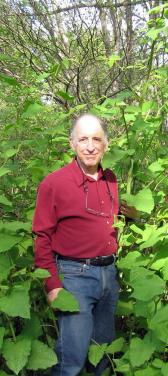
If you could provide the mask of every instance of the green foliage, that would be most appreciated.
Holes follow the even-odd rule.
[[[76,312],[79,311],[79,305],[77,301],[72,294],[64,289],[62,289],[61,291],[60,289],[57,299],[53,301],[51,305],[54,309],[58,309],[62,311]]]
[[[143,30],[136,31],[137,43],[130,60],[124,57],[124,51],[107,54],[99,31],[94,31],[96,38],[85,29],[82,37],[83,55],[79,37],[69,31],[66,36],[68,46],[66,56],[62,55],[62,39],[51,40],[43,34],[43,25],[39,35],[31,29],[30,17],[19,17],[12,2],[4,2],[3,7],[7,7],[6,19],[8,13],[12,15],[12,23],[2,25],[2,41],[9,40],[1,46],[5,52],[0,55],[3,66],[0,81],[1,92],[0,97],[1,116],[0,121],[1,148],[0,165],[0,211],[1,215],[0,230],[0,341],[2,364],[1,376],[18,374],[28,376],[34,374],[49,375],[49,368],[57,362],[57,358],[53,350],[58,331],[56,318],[58,310],[77,313],[79,309],[78,303],[72,295],[63,289],[59,294],[58,299],[48,306],[43,288],[43,280],[49,276],[48,270],[33,269],[33,240],[31,232],[31,222],[34,209],[37,187],[45,175],[69,162],[73,155],[69,148],[68,137],[71,121],[80,113],[88,110],[106,120],[109,127],[109,149],[103,160],[103,166],[112,168],[118,177],[120,193],[120,198],[139,210],[141,216],[134,222],[126,223],[122,217],[116,224],[119,230],[119,257],[117,262],[121,286],[121,292],[117,312],[117,339],[110,344],[91,344],[89,351],[89,360],[95,367],[105,355],[110,360],[114,374],[130,376],[168,376],[167,359],[168,329],[167,285],[168,277],[168,224],[167,193],[168,189],[167,170],[168,165],[167,150],[168,146],[167,135],[167,76],[168,70],[165,64],[167,49],[166,35],[167,31],[168,3],[156,7],[150,11],[148,23]],[[30,1],[21,2],[25,13],[30,6]],[[42,15],[39,19],[35,17],[36,26],[41,25]],[[17,31],[17,45],[15,40],[12,25]],[[61,45],[61,55],[56,53]],[[118,75],[120,81],[115,81]],[[139,50],[143,51],[140,57]]]

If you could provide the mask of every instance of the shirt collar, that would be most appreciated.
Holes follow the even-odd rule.
[[[88,180],[93,181],[95,181],[96,180],[89,176],[85,175],[79,166],[75,157],[70,164],[71,171],[73,175],[78,186],[81,186],[84,182]],[[100,164],[98,175],[98,180],[103,179],[104,177],[104,172],[102,167]]]

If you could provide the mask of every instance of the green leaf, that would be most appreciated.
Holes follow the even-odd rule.
[[[129,204],[127,205],[133,206],[138,210],[150,214],[154,207],[154,201],[151,190],[148,188],[144,188],[144,189],[140,191],[135,195],[127,194],[123,194],[121,195],[122,199],[126,201]]]
[[[165,363],[165,365],[164,363],[161,369],[161,372],[163,376],[167,376],[168,374],[168,364]]]
[[[146,229],[145,227],[144,233],[146,238],[145,242],[140,245],[140,250],[151,247],[158,243],[159,241],[164,239],[166,237],[168,226],[168,224],[164,225],[162,227],[156,228],[156,226],[145,225]]]
[[[167,260],[164,265],[161,271],[163,278],[165,281],[168,281],[168,260]]]
[[[0,376],[13,376],[15,374],[7,374],[6,372],[2,371],[0,371]]]
[[[27,338],[19,338],[21,337],[17,338],[16,342],[14,342],[8,339],[4,341],[4,345],[2,351],[4,357],[7,363],[7,366],[17,375],[23,369],[27,362],[31,349],[31,340]]]
[[[110,56],[107,63],[108,63],[109,68],[113,68],[112,67],[115,63],[117,61],[121,60],[120,56],[114,54]]]
[[[167,251],[168,243],[167,241],[165,241],[162,243],[157,245],[156,248],[156,252],[153,261],[151,265],[151,269],[156,270],[161,270],[167,262],[168,260],[168,255]]]
[[[10,232],[15,232],[19,230],[23,230],[31,232],[31,222],[12,221],[10,222],[0,222],[0,231],[4,231],[3,230]]]
[[[22,116],[23,118],[27,117],[31,117],[35,116],[39,113],[43,111],[44,111],[45,107],[38,103],[30,103],[26,108],[26,109],[22,114]]]
[[[127,300],[127,301],[123,299],[120,299],[118,302],[117,306],[116,315],[119,316],[124,316],[122,315],[128,316],[134,312],[134,307],[133,300]]]
[[[130,360],[133,367],[139,367],[142,365],[151,358],[152,355],[155,350],[155,346],[154,345],[150,340],[149,336],[145,336],[145,337],[142,341],[140,338],[136,337],[131,340],[130,347]]]
[[[0,73],[0,80],[3,81],[12,86],[19,86],[19,83],[16,79],[16,78]]]
[[[64,289],[60,290],[58,295],[56,299],[51,303],[52,308],[56,308],[62,311],[66,311],[73,312],[79,311],[79,304],[78,302],[72,294],[68,291]]]
[[[160,161],[156,161],[154,162],[148,166],[148,169],[153,172],[160,172],[164,171],[164,169],[161,164],[161,163],[158,162]]]
[[[94,365],[94,366],[98,366],[97,365],[103,357],[107,348],[108,345],[105,343],[101,345],[93,344],[91,344],[89,348],[88,356],[90,363]]]
[[[148,325],[149,327],[154,333],[156,337],[167,344],[168,342],[168,319],[167,321],[168,313],[168,305],[166,306],[165,306],[156,312],[156,313],[152,319],[150,320]]]
[[[5,328],[4,327],[0,327],[0,350],[3,344],[3,340],[5,332]]]
[[[160,372],[161,371],[150,366],[147,366],[147,368],[135,371],[134,376],[161,376]]]
[[[132,269],[132,267],[139,266],[144,266],[148,264],[149,260],[150,260],[148,256],[146,257],[142,255],[141,254],[140,252],[136,251],[131,251],[124,257],[120,259],[117,263],[117,267],[120,269]]]
[[[4,204],[3,205],[12,207],[12,205],[11,201],[8,200],[5,196],[6,195],[0,195],[0,204]]]
[[[74,100],[74,96],[69,95],[69,93],[63,91],[59,91],[56,93],[64,99],[68,101],[73,101]]]
[[[20,236],[11,235],[7,233],[3,232],[1,232],[0,235],[0,253],[6,252],[7,251],[12,248],[12,247],[20,242],[23,238]]]
[[[106,352],[111,354],[115,354],[114,353],[122,351],[123,347],[125,341],[123,337],[121,337],[115,340],[107,347]]]
[[[7,168],[3,167],[1,167],[0,170],[0,177],[1,177],[11,172],[12,171]]]
[[[34,340],[33,342],[32,340],[32,347],[30,356],[28,360],[27,366],[26,368],[28,369],[35,370],[35,371],[39,369],[45,369],[54,365],[57,364],[57,357],[54,351],[45,344],[42,342],[38,340]]]
[[[137,317],[140,317],[151,318],[155,312],[155,302],[153,300],[148,302],[144,301],[146,302],[136,300],[136,302],[134,306],[134,312]]]
[[[27,320],[26,324],[22,332],[22,336],[26,337],[30,337],[31,339],[35,339],[42,335],[42,326],[40,322],[39,317],[34,313],[32,313],[30,320]]]
[[[11,262],[9,256],[6,254],[0,254],[0,281],[1,281],[5,280],[8,276],[8,274],[10,273],[11,265],[12,267]]]
[[[153,41],[156,40],[159,34],[163,29],[164,28],[159,28],[157,29],[153,27],[145,34],[153,40]]]
[[[37,278],[42,279],[52,276],[51,275],[48,271],[49,270],[38,268],[33,272],[31,273],[31,277],[33,278]]]
[[[13,148],[7,150],[3,153],[3,157],[6,159],[8,159],[12,157],[17,154],[18,150]]]
[[[24,318],[30,318],[30,311],[29,296],[30,282],[26,281],[19,285],[15,285],[11,290],[6,296],[0,298],[0,310],[10,316],[14,317],[18,316]]]
[[[155,296],[160,295],[164,293],[165,283],[159,276],[154,274],[150,271],[145,269],[142,267],[140,268],[136,267],[135,269],[131,270],[130,275],[130,283],[133,288],[134,288],[134,292],[130,295],[133,297],[139,300],[141,300],[145,302],[152,300]],[[144,288],[141,287],[144,286]]]

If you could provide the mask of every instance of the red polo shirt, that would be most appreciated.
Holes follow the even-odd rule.
[[[118,214],[118,199],[117,184],[115,175],[109,170],[104,171],[100,168],[97,181],[90,177],[83,174],[75,159],[70,164],[48,175],[39,186],[35,213],[33,223],[33,231],[37,236],[35,242],[35,266],[47,269],[51,275],[46,281],[46,286],[47,292],[62,285],[58,277],[54,254],[55,252],[65,256],[79,258],[89,258],[104,255],[109,255],[117,251],[117,231],[113,228],[114,216]],[[114,198],[110,198],[109,190]],[[95,215],[101,212],[105,215]],[[87,209],[91,209],[91,214]]]

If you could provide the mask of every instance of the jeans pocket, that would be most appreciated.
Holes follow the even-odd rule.
[[[78,275],[82,274],[84,270],[83,265],[83,264],[77,262],[71,261],[62,260],[58,260],[57,262],[58,272],[64,275]]]

